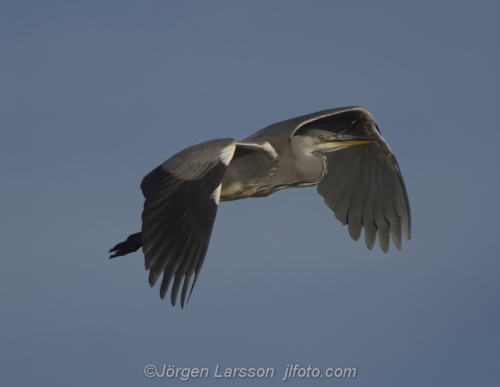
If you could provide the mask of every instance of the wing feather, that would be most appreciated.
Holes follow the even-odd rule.
[[[400,250],[402,245],[402,232],[410,240],[411,228],[411,218],[408,198],[400,170],[392,151],[381,135],[371,115],[362,108],[355,107],[332,110],[330,116],[325,112],[316,120],[309,120],[306,124],[295,129],[295,133],[300,133],[310,128],[319,128],[337,133],[373,138],[373,143],[353,146],[326,154],[328,166],[328,172],[323,180],[318,186],[318,191],[324,198],[326,203],[335,213],[336,218],[343,224],[347,224],[351,238],[357,240],[360,236],[363,227],[365,231],[365,241],[368,248],[372,249],[378,233],[379,244],[384,252],[388,251],[391,237],[395,246]]]
[[[371,251],[375,243],[377,235],[377,228],[374,219],[373,205],[374,197],[374,190],[372,186],[372,168],[370,163],[365,162],[364,167],[364,182],[363,191],[362,214],[362,223],[364,227],[365,231],[365,242],[367,246]]]
[[[339,160],[338,164],[333,168],[328,167],[328,172],[327,177],[337,182],[335,185],[318,184],[318,192],[325,198],[325,202],[332,211],[336,211],[335,210],[336,203],[339,197],[345,183],[348,177],[344,174],[341,173],[342,169],[346,168],[348,162],[347,158]]]
[[[360,176],[346,173],[345,175],[344,173],[345,179],[343,183],[343,187],[340,193],[335,205],[335,215],[340,222],[345,226],[348,222],[348,214],[350,210],[351,199],[353,190],[355,184]],[[361,158],[356,154],[352,154],[350,159],[349,168],[355,170],[359,170],[361,167]]]
[[[384,215],[382,192],[380,184],[379,170],[378,165],[374,163],[372,166],[372,186],[374,195],[373,200],[373,214],[375,223],[378,231],[379,241],[380,246],[383,251],[387,252],[389,248],[389,225]]]
[[[142,228],[143,248],[146,269],[149,270],[149,283],[153,287],[163,272],[163,278],[160,288],[160,297],[165,298],[173,278],[171,294],[171,303],[175,305],[182,282],[181,306],[183,307],[191,277],[195,272],[195,282],[199,273],[207,251],[218,205],[219,188],[230,159],[234,152],[236,142],[230,139],[208,141],[183,150],[154,170],[144,178],[141,186],[145,199],[142,217],[143,224]]]
[[[360,174],[357,179],[354,179],[354,183],[352,188],[348,210],[347,222],[348,226],[349,233],[352,239],[357,241],[360,237],[363,225],[362,220],[363,195],[364,181],[364,174],[365,172],[362,157],[358,157],[358,167],[360,171]]]

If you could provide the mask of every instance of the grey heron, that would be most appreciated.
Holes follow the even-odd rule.
[[[141,232],[133,234],[110,250],[111,258],[135,252],[142,246],[150,285],[154,286],[162,272],[160,298],[165,298],[172,279],[171,302],[174,307],[181,289],[181,307],[184,307],[190,283],[193,277],[188,299],[198,278],[206,255],[219,202],[236,200],[252,197],[265,197],[281,189],[317,185],[319,193],[341,223],[347,225],[351,238],[358,241],[363,227],[367,247],[372,250],[377,236],[382,250],[388,252],[390,236],[396,248],[401,249],[403,233],[410,240],[411,218],[407,193],[398,164],[389,146],[382,136],[371,114],[361,107],[346,107],[317,112],[270,125],[241,141],[230,139],[211,140],[190,147],[174,155],[148,174],[140,185],[145,198]]]

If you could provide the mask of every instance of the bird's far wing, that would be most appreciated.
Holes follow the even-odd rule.
[[[293,136],[298,130],[312,122],[316,123],[322,121],[325,119],[331,120],[332,117],[342,117],[342,113],[347,112],[352,112],[358,109],[365,110],[358,107],[345,107],[341,108],[338,108],[320,111],[297,117],[276,123],[268,126],[260,130],[243,140],[249,142],[259,140],[266,140],[278,137],[279,138],[283,138],[283,136]]]
[[[194,279],[191,287],[192,291],[202,267],[207,250],[218,206],[221,182],[227,167],[235,151],[236,141],[231,139],[220,139],[205,142],[188,148],[178,153],[148,174],[141,183],[141,188],[145,197],[144,209],[142,215],[142,239],[146,270],[149,270],[149,283],[153,287],[163,271],[163,278],[160,289],[161,299],[165,297],[172,279],[171,301],[174,306],[182,283],[181,306],[184,306],[191,278],[194,272]]]
[[[373,143],[353,146],[326,154],[329,172],[318,186],[318,193],[324,197],[325,202],[342,224],[347,224],[351,238],[358,240],[364,226],[366,244],[369,249],[373,248],[378,233],[380,245],[385,253],[389,249],[389,233],[396,247],[401,250],[402,241],[401,230],[409,240],[411,233],[411,219],[410,208],[405,186],[398,164],[390,148],[381,135],[371,115],[362,108],[355,107],[340,111],[330,118],[326,117],[314,122],[307,123],[308,128],[317,127],[337,133],[363,136],[373,138]]]

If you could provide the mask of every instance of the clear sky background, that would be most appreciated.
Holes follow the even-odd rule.
[[[398,386],[495,386],[499,384],[500,206],[499,110],[500,104],[500,13],[498,1],[331,1],[2,1],[0,7],[0,172],[1,176],[0,379],[1,386],[126,386],[181,385],[181,380],[147,379],[143,373],[145,365],[191,367],[275,367],[275,379],[189,380],[188,386],[278,385],[288,363],[321,368],[356,367],[356,379],[288,380],[287,385]],[[139,229],[143,200],[139,187],[142,177],[177,151],[208,139],[228,137],[242,139],[269,124],[324,109],[360,104],[372,113],[399,161],[407,185],[413,216],[413,239],[385,255],[378,246],[369,252],[363,241],[353,242],[314,188],[288,189],[267,197],[221,204],[204,267],[188,306],[184,310],[158,298],[159,288],[150,289],[141,252],[110,261],[106,250]]]

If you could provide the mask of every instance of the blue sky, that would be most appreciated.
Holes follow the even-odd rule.
[[[356,379],[292,379],[288,385],[411,386],[494,386],[500,382],[499,226],[500,206],[499,112],[500,102],[500,7],[497,1],[185,1],[34,2],[4,1],[0,7],[0,126],[2,130],[0,169],[2,180],[0,238],[2,248],[0,357],[2,386],[181,385],[178,379],[147,379],[142,372],[146,365],[186,367],[274,367],[275,379],[193,379],[186,383],[200,386],[278,384],[288,364],[322,368],[356,367]],[[398,251],[367,250],[362,241],[353,242],[313,187],[281,191],[267,198],[221,203],[208,255],[189,305],[183,310],[159,299],[158,288],[149,287],[141,253],[110,261],[106,250],[139,228],[143,200],[139,187],[142,177],[178,150],[212,138],[244,138],[266,125],[319,110],[360,104],[372,113],[399,161],[408,190],[413,216],[413,238]]]

